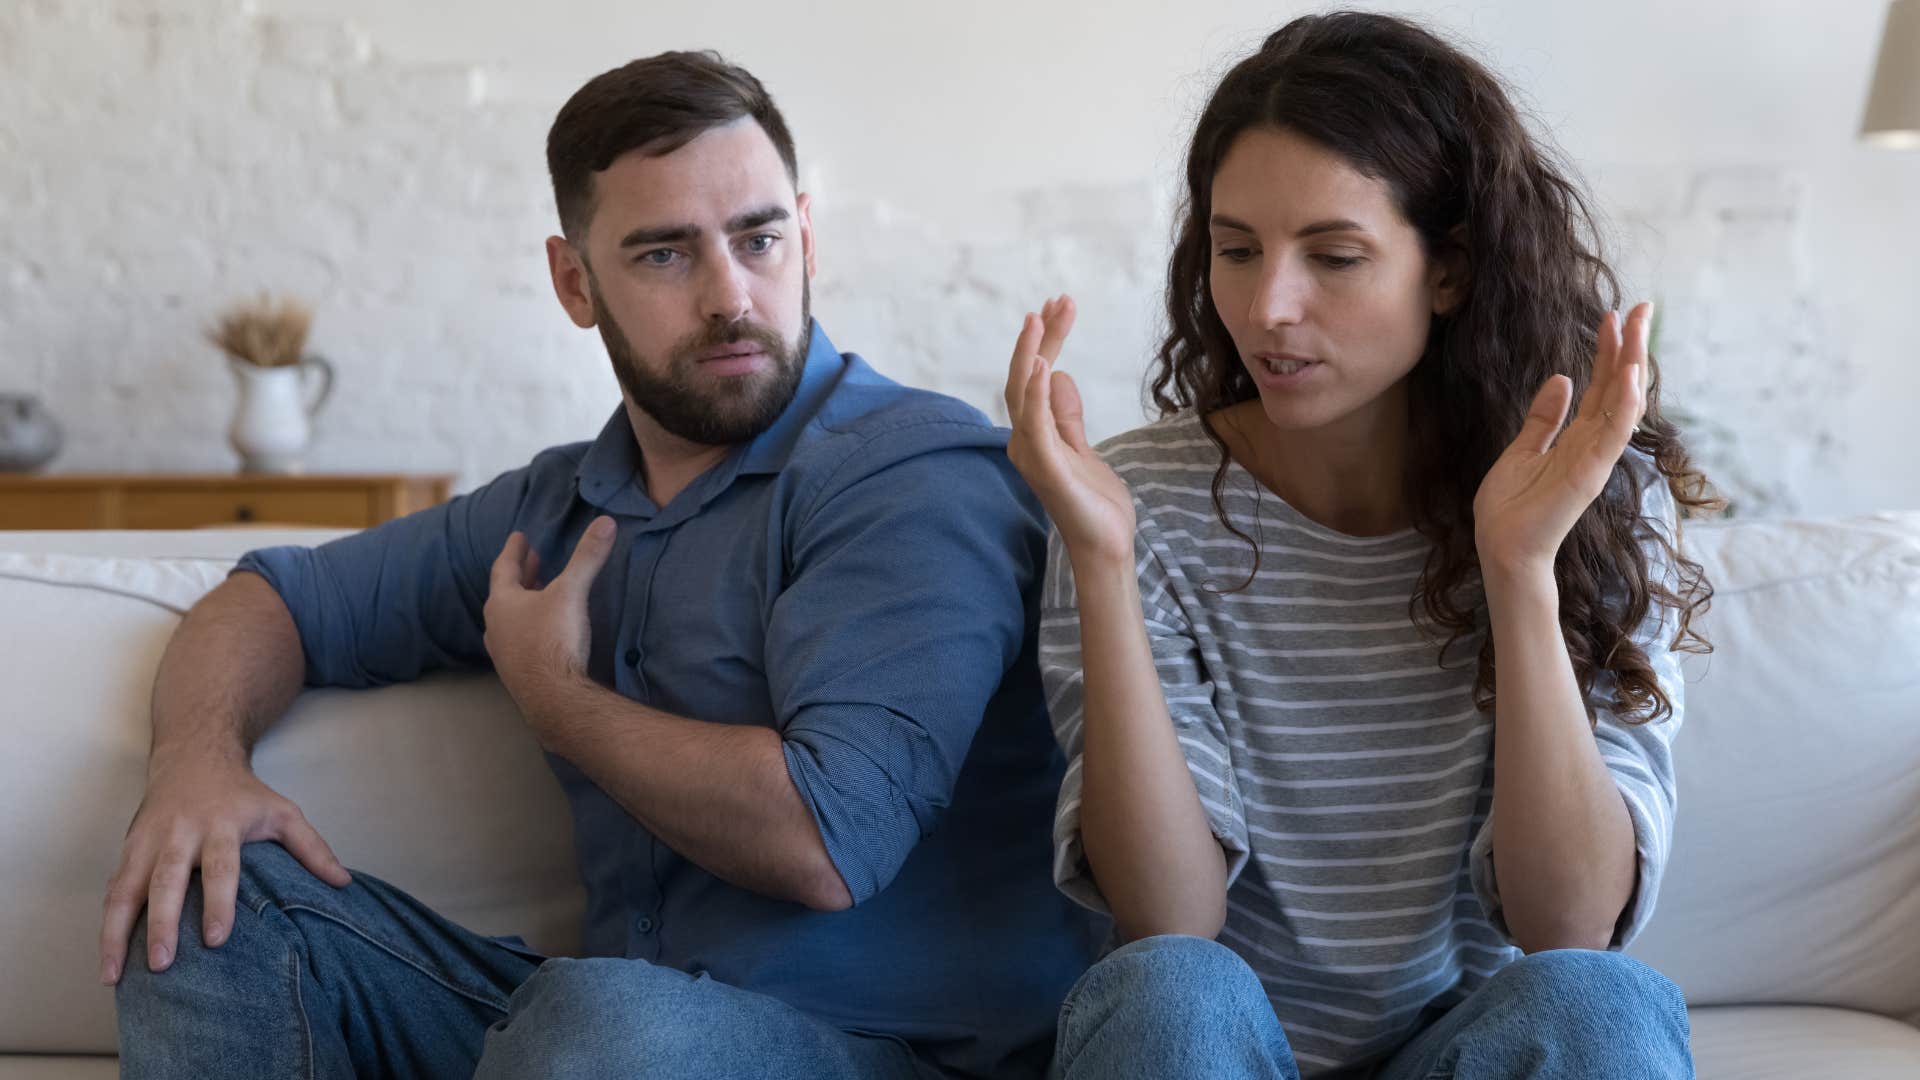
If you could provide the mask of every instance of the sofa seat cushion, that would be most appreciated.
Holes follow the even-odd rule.
[[[1692,1043],[1698,1080],[1805,1080],[1816,1077],[1837,1080],[1912,1080],[1920,1075],[1920,1029],[1873,1014],[1838,1008],[1789,1006],[1716,1006],[1691,1009]]]
[[[0,1054],[0,1080],[113,1080],[118,1074],[118,1058],[110,1056]]]

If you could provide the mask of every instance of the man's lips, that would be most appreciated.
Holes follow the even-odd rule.
[[[740,343],[711,349],[699,354],[698,359],[702,362],[722,361],[731,359],[763,356],[766,351],[763,347],[755,344]]]

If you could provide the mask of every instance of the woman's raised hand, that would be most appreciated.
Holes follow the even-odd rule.
[[[1572,385],[1565,375],[1552,375],[1536,396],[1521,431],[1485,476],[1474,500],[1476,543],[1483,570],[1550,569],[1558,549],[1582,513],[1601,493],[1615,464],[1620,460],[1644,411],[1651,304],[1642,302],[1630,311],[1623,330],[1615,314],[1609,311],[1600,324],[1591,380],[1577,416],[1561,430],[1572,397]]]
[[[1116,473],[1095,453],[1086,440],[1081,399],[1070,375],[1052,370],[1075,319],[1074,301],[1064,295],[1046,302],[1039,315],[1027,313],[1013,351],[1005,393],[1012,429],[1008,450],[1010,459],[1042,502],[1076,565],[1085,560],[1132,560],[1135,517],[1130,491]]]

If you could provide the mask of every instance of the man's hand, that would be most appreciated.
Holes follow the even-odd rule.
[[[318,878],[339,888],[351,883],[351,876],[299,809],[261,782],[243,762],[202,758],[187,760],[156,760],[150,769],[147,792],[126,836],[119,865],[108,886],[100,943],[102,983],[114,985],[123,973],[130,934],[143,906],[148,912],[147,963],[156,973],[170,966],[176,954],[178,926],[191,874],[197,865],[202,872],[203,904],[202,940],[211,948],[225,943],[233,925],[242,843],[264,840],[278,841]]]
[[[521,532],[512,533],[492,567],[489,595],[484,609],[485,645],[498,675],[523,712],[531,717],[530,704],[542,686],[556,680],[585,679],[591,638],[587,604],[590,587],[612,551],[616,523],[604,516],[595,519],[583,534],[565,570],[544,587],[538,583],[539,559]]]

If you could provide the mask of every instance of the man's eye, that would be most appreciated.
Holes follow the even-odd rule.
[[[664,267],[672,264],[676,257],[677,253],[670,249],[656,249],[644,252],[637,260],[651,266]]]
[[[766,254],[770,251],[778,238],[771,234],[759,234],[749,238],[746,242],[747,250],[753,254]]]

